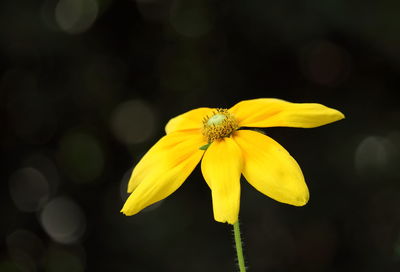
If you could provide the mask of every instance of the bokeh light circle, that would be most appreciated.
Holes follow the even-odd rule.
[[[192,38],[198,38],[205,35],[210,32],[214,25],[213,18],[208,7],[205,2],[200,1],[180,0],[175,0],[172,5],[170,11],[170,23],[175,31],[181,35],[185,37]]]
[[[355,167],[357,172],[360,176],[367,177],[371,178],[384,173],[388,165],[391,153],[392,145],[386,138],[377,136],[366,136],[358,145],[355,154]]]
[[[60,0],[57,5],[55,9],[55,15],[56,21],[61,29],[66,32],[72,34],[76,34],[81,33],[85,31],[90,28],[95,21],[98,15],[98,3],[94,0]]]
[[[9,255],[14,262],[25,271],[36,271],[43,256],[45,248],[43,241],[34,233],[28,230],[24,229],[16,229],[5,238]]]
[[[323,40],[321,41],[315,41],[304,47],[301,56],[301,61],[302,71],[307,78],[311,81],[321,85],[335,85],[344,81],[349,76],[351,69],[351,61],[350,54],[342,47],[329,41]]]
[[[114,134],[116,138],[120,141],[125,144],[138,144],[143,142],[149,139],[154,134],[156,126],[156,118],[155,113],[151,106],[147,103],[141,100],[132,100],[123,103],[117,106],[112,115],[111,120],[111,127]]]
[[[69,244],[77,242],[81,238],[85,231],[86,225],[86,219],[84,214],[80,207],[72,200],[66,197],[59,197],[52,200],[45,206],[40,215],[40,221],[44,229],[49,236],[55,241],[60,243]]]
[[[83,131],[71,131],[62,138],[60,143],[59,156],[61,166],[68,176],[74,181],[84,183],[93,182],[100,176],[104,168],[105,158],[104,152],[102,146],[95,136],[92,135]]]
[[[50,189],[49,183],[41,172],[34,168],[30,167],[26,167],[18,170],[12,174],[9,180],[9,188],[11,197],[14,203],[19,210],[26,212],[33,212],[39,210],[49,197]]]

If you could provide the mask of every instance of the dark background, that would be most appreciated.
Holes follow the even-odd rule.
[[[210,191],[197,168],[180,189],[170,197],[135,216],[126,217],[118,212],[127,196],[125,191],[130,172],[140,158],[164,133],[164,126],[169,119],[187,110],[202,106],[229,107],[242,100],[263,97],[275,97],[294,102],[317,102],[341,110],[346,116],[345,120],[315,129],[271,128],[264,131],[283,145],[299,161],[309,186],[311,197],[308,206],[297,208],[276,202],[259,193],[243,180],[242,185],[241,222],[249,271],[400,271],[400,129],[400,111],[398,93],[400,86],[400,4],[393,1],[276,1],[254,0],[211,1],[193,0],[52,0],[42,1],[2,0],[0,4],[0,147],[1,151],[0,234],[0,271],[236,271],[231,226],[213,221]]]

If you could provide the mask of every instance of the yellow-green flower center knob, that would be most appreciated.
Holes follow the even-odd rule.
[[[223,123],[223,122],[226,118],[227,117],[223,114],[218,113],[212,116],[212,117],[208,119],[207,124],[208,125],[219,125]]]
[[[228,137],[235,131],[239,128],[238,123],[235,117],[226,109],[217,109],[211,117],[206,116],[203,120],[203,124],[202,133],[208,142],[209,144],[215,140],[221,139],[224,137]]]

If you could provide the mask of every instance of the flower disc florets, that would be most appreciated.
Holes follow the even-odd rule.
[[[214,140],[221,139],[224,137],[228,137],[235,131],[239,128],[238,123],[235,117],[226,109],[216,109],[216,110],[211,117],[206,116],[203,120],[203,126],[202,133],[209,143],[213,142]]]

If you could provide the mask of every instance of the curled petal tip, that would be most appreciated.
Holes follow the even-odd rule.
[[[305,206],[308,202],[309,199],[308,198],[306,199],[299,200],[299,202],[294,206],[302,207],[300,206]]]
[[[341,119],[345,119],[345,115],[340,111],[335,109],[330,109],[335,113],[333,114],[336,118],[335,122],[336,121],[341,120]]]
[[[238,218],[233,219],[221,218],[214,217],[215,221],[222,223],[226,223],[232,225],[234,225],[238,220]]]
[[[123,207],[120,211],[120,213],[124,214],[124,215],[128,216],[128,215],[125,209]]]
[[[299,197],[296,202],[297,203],[293,203],[294,206],[298,206],[299,207],[304,206],[308,203],[309,199],[309,194],[308,190],[307,190],[302,197]]]
[[[135,213],[135,210],[131,208],[127,207],[126,206],[125,204],[122,209],[121,208],[120,213],[124,214],[126,216],[131,216],[136,214],[137,213],[139,212],[137,210]]]

